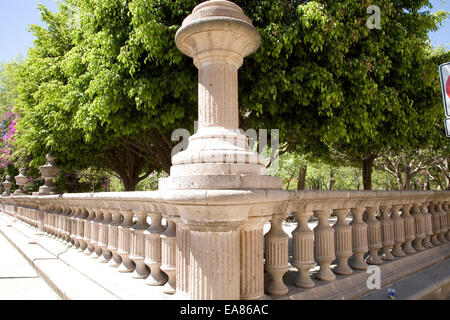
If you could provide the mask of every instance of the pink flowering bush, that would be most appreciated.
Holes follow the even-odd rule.
[[[11,158],[10,160],[13,144],[15,140],[16,130],[16,124],[19,116],[12,111],[12,107],[9,107],[9,112],[3,115],[0,121],[0,154],[1,152],[0,161],[0,168],[6,169],[11,163]]]

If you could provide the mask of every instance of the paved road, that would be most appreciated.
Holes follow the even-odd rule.
[[[13,245],[0,233],[0,300],[59,300],[61,299],[47,283],[40,277],[36,271]]]

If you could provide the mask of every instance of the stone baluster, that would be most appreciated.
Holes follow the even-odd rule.
[[[367,261],[369,264],[376,265],[382,264],[382,260],[378,254],[379,250],[382,248],[381,227],[381,223],[377,220],[376,216],[377,210],[378,212],[378,207],[367,207],[366,210],[367,214],[367,218],[366,222],[368,227],[368,241],[369,255]]]
[[[57,228],[56,226],[57,233],[57,237],[60,242],[64,242],[65,239],[64,234],[65,221],[66,213],[66,208],[64,207],[59,207],[57,213]]]
[[[159,212],[152,212],[148,214],[151,220],[151,224],[149,228],[144,232],[145,244],[145,258],[144,262],[150,269],[150,274],[146,281],[147,284],[153,286],[166,284],[167,280],[167,275],[161,271],[162,256],[161,247],[161,234],[163,233],[164,229],[161,223],[162,218],[162,214]]]
[[[444,211],[446,212],[447,216],[447,230],[446,237],[447,241],[450,241],[450,202],[448,201],[446,201],[444,207]]]
[[[73,242],[73,246],[75,249],[79,249],[80,247],[80,242],[78,238],[78,221],[80,214],[80,208],[76,207],[72,207],[72,211],[71,222],[72,223],[71,230],[70,238],[71,238]]]
[[[350,261],[350,265],[353,269],[362,270],[367,270],[367,265],[364,260],[364,256],[368,250],[368,243],[367,224],[363,220],[364,208],[360,207],[351,208],[353,218],[350,224],[352,228],[352,237],[353,255]]]
[[[297,228],[292,232],[293,242],[293,260],[292,265],[298,269],[298,275],[294,283],[296,286],[304,288],[311,288],[316,285],[310,276],[310,269],[316,266],[316,263],[314,259],[314,232],[308,227],[308,222],[313,214],[313,211],[303,211],[301,212],[295,212],[294,215],[297,221]]]
[[[92,222],[95,218],[95,212],[93,208],[86,208],[88,214],[87,218],[84,219],[84,236],[83,240],[87,243],[87,247],[84,253],[89,256],[93,254],[94,252],[95,247],[91,244],[92,238],[91,240],[92,232],[91,234],[92,226]]]
[[[333,211],[337,218],[337,222],[335,223],[333,227],[335,231],[335,247],[337,262],[337,266],[334,270],[335,273],[341,275],[348,275],[352,274],[352,270],[348,264],[348,259],[353,255],[352,246],[352,227],[347,223],[346,218],[349,209],[334,209]]]
[[[319,273],[315,276],[319,279],[325,281],[332,281],[336,279],[335,274],[331,270],[331,262],[336,258],[335,253],[334,233],[334,229],[329,225],[329,218],[333,210],[318,210],[314,211],[314,215],[319,219],[318,225],[314,229],[315,246],[314,248],[316,261],[320,267]]]
[[[163,271],[167,274],[168,280],[164,286],[163,292],[167,294],[174,294],[176,291],[176,233],[176,225],[172,218],[165,217],[167,224],[167,228],[161,235],[162,260],[161,269]]]
[[[53,205],[48,213],[48,225],[49,235],[52,239],[56,238],[56,219],[57,207],[54,206]]]
[[[392,251],[392,254],[396,257],[402,257],[406,255],[404,251],[402,250],[402,246],[405,241],[405,227],[403,217],[400,216],[399,212],[402,206],[400,205],[393,205],[392,208],[392,218],[394,226],[394,247]]]
[[[45,206],[39,206],[38,209],[38,224],[37,229],[38,227],[38,232],[39,233],[35,234],[39,236],[44,234],[45,230],[45,216],[46,216],[45,212],[47,207]]]
[[[436,206],[435,202],[431,201],[428,207],[430,214],[431,212],[432,220],[432,224],[433,234],[431,237],[431,242],[434,246],[438,246],[442,243],[438,240],[438,235],[440,231],[440,213],[435,210]]]
[[[250,217],[244,224],[240,232],[241,264],[240,289],[240,298],[243,300],[249,300],[260,299],[264,297],[264,230],[264,225],[268,220],[268,218],[262,217]]]
[[[402,209],[402,217],[404,221],[405,229],[405,241],[402,247],[403,251],[408,254],[412,254],[416,252],[412,246],[412,241],[415,240],[414,219],[410,214],[410,210],[412,206],[412,204],[403,204]]]
[[[86,250],[88,246],[88,244],[84,237],[85,233],[85,230],[86,220],[89,214],[87,210],[83,208],[78,208],[79,214],[78,212],[77,223],[77,234],[75,238],[78,241],[79,245],[79,250],[82,252]]]
[[[71,217],[73,213],[71,208],[70,207],[66,207],[65,211],[65,215],[63,217],[63,223],[64,221],[63,228],[63,233],[62,235],[65,243],[70,247],[72,246],[72,240],[70,236],[71,234],[71,225],[72,225],[71,221]]]
[[[119,267],[122,261],[121,256],[117,253],[118,251],[119,231],[119,227],[122,223],[122,217],[120,209],[114,208],[110,210],[112,214],[112,223],[108,227],[108,245],[107,249],[111,252],[112,256],[108,264],[109,266],[114,267]]]
[[[413,246],[416,251],[421,251],[425,250],[425,246],[424,248],[423,243],[425,236],[425,220],[420,208],[421,203],[414,203],[413,206],[412,211],[415,224],[415,239],[413,242]]]
[[[429,248],[433,247],[433,246],[430,241],[432,234],[433,236],[432,221],[432,217],[428,210],[428,208],[429,202],[425,202],[420,205],[420,209],[424,217],[425,236],[423,242],[423,244],[425,248]]]
[[[148,266],[144,263],[145,257],[145,247],[144,232],[149,226],[146,220],[147,218],[147,212],[138,210],[135,213],[137,220],[135,224],[131,228],[131,250],[129,258],[133,261],[135,265],[135,269],[132,275],[132,278],[137,279],[143,279],[147,278],[150,273]]]
[[[440,214],[440,231],[438,235],[438,240],[442,243],[447,243],[446,237],[445,237],[448,230],[447,227],[447,214],[443,209],[444,202],[443,201],[439,201],[437,204],[437,208]]]
[[[99,229],[98,246],[101,250],[102,252],[102,256],[99,262],[103,263],[107,263],[112,258],[112,254],[110,250],[108,248],[108,235],[109,227],[113,220],[112,219],[112,214],[110,210],[106,208],[102,208],[101,211],[103,216],[103,220],[100,222]]]
[[[276,295],[286,295],[288,292],[288,287],[284,284],[283,279],[284,274],[288,271],[289,267],[288,258],[288,244],[289,236],[283,231],[282,223],[287,215],[283,213],[281,214],[272,214],[271,227],[269,231],[265,236],[265,268],[270,276],[270,282],[266,289],[269,294]]]
[[[189,299],[189,284],[190,250],[190,230],[188,226],[181,222],[179,218],[174,219],[176,222],[176,267],[176,294],[179,299]]]
[[[390,207],[386,206],[380,206],[380,210],[381,214],[380,219],[381,226],[382,244],[382,259],[386,261],[390,261],[394,260],[394,256],[392,255],[391,251],[394,245],[394,224],[391,218],[389,217]]]
[[[122,223],[118,228],[119,232],[118,233],[118,249],[117,253],[119,254],[122,260],[121,265],[118,271],[124,273],[133,272],[136,267],[134,263],[129,257],[131,250],[131,228],[133,225],[133,215],[134,215],[132,210],[121,210],[121,213],[124,219]]]
[[[94,220],[91,221],[91,244],[94,248],[94,250],[91,256],[91,257],[96,259],[101,257],[102,255],[102,250],[98,242],[100,229],[100,224],[103,219],[103,214],[100,208],[96,207],[98,208],[93,208],[93,209],[95,216]]]

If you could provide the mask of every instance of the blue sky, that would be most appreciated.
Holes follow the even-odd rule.
[[[26,56],[27,48],[33,45],[33,35],[28,30],[28,24],[41,24],[39,12],[36,4],[41,3],[54,12],[57,8],[57,0],[0,0],[0,62],[11,61],[18,55]],[[450,19],[448,19],[439,31],[429,35],[434,46],[445,45],[450,48]],[[433,7],[432,12],[440,10],[450,11],[450,0],[432,0]]]

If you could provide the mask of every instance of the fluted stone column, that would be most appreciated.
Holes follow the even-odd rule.
[[[408,254],[412,254],[416,252],[412,246],[412,242],[415,238],[414,225],[414,219],[410,214],[410,210],[412,206],[411,204],[404,204],[402,207],[402,217],[404,222],[405,228],[405,241],[402,247],[403,251]]]
[[[405,227],[403,217],[400,216],[399,212],[402,206],[400,205],[393,205],[392,208],[392,218],[394,225],[394,247],[392,251],[392,254],[396,257],[402,257],[406,255],[406,253],[402,250],[402,246],[405,241]]]
[[[311,288],[315,286],[315,282],[311,279],[309,270],[317,265],[314,259],[314,232],[308,227],[308,222],[314,212],[310,211],[304,211],[302,212],[295,212],[294,215],[297,221],[297,228],[292,232],[293,242],[293,260],[292,265],[298,269],[298,275],[294,284],[299,287],[307,288]]]
[[[189,299],[189,278],[190,256],[190,228],[186,225],[178,218],[173,220],[177,221],[176,222],[176,273],[176,294],[179,299]]]
[[[391,261],[395,259],[391,252],[393,248],[394,244],[394,224],[391,218],[389,217],[390,207],[386,206],[380,206],[381,215],[380,220],[381,225],[382,245],[382,250],[383,252],[382,259],[386,261]]]
[[[161,234],[163,233],[164,229],[161,223],[162,218],[162,214],[159,212],[152,212],[147,214],[151,220],[151,224],[149,228],[144,232],[145,242],[145,258],[144,262],[150,269],[150,274],[146,281],[147,285],[164,285],[167,281],[167,275],[161,271],[162,256],[161,247]]]
[[[378,252],[382,247],[381,230],[381,223],[376,219],[376,215],[378,208],[376,207],[366,207],[367,216],[368,236],[368,240],[369,256],[367,260],[369,264],[377,265],[382,264],[382,259],[379,257]]]
[[[118,249],[117,254],[121,256],[122,261],[120,267],[118,271],[124,273],[133,272],[136,266],[133,261],[129,258],[131,251],[131,228],[133,225],[133,216],[134,214],[132,210],[121,210],[121,214],[124,218],[122,224],[118,228]]]
[[[134,263],[136,267],[132,275],[132,278],[139,279],[143,279],[147,278],[150,273],[149,267],[144,264],[145,254],[145,247],[144,232],[149,226],[146,220],[148,214],[144,211],[135,211],[135,213],[137,220],[135,224],[131,228],[131,247],[130,258]]]
[[[114,267],[119,267],[122,261],[122,257],[118,254],[119,238],[119,227],[122,223],[122,217],[120,209],[114,208],[110,209],[112,216],[112,223],[109,224],[108,229],[108,243],[107,250],[111,251],[112,257],[108,263],[109,266]]]
[[[164,286],[164,293],[169,294],[174,294],[176,291],[176,257],[177,253],[176,244],[176,225],[174,221],[170,217],[165,217],[167,223],[167,227],[165,231],[161,234],[162,258],[161,270],[165,272],[168,276],[168,280]]]
[[[264,236],[263,231],[264,225],[268,220],[268,218],[262,217],[251,217],[242,227],[240,234],[240,244],[241,252],[240,256],[241,262],[240,291],[240,298],[244,300],[249,300],[260,299],[264,297]]]
[[[367,264],[364,260],[364,256],[368,250],[368,245],[367,224],[363,220],[364,207],[358,207],[356,208],[351,208],[353,219],[350,224],[352,228],[352,235],[353,255],[350,261],[350,265],[353,269],[362,270],[367,270]]]
[[[207,231],[201,226],[190,226],[191,230],[190,235],[190,246],[191,250],[190,261],[190,298],[197,300],[221,300],[225,299],[238,300],[240,296],[240,231],[239,224],[228,223],[229,225],[212,227],[208,226]]]
[[[433,234],[431,237],[431,242],[434,246],[438,246],[442,244],[441,243],[438,239],[438,235],[440,232],[440,214],[436,209],[436,203],[433,201],[431,201],[428,208],[432,218],[432,224]]]
[[[103,219],[100,223],[99,228],[98,246],[101,250],[102,252],[102,256],[99,262],[103,263],[107,263],[112,258],[112,254],[110,250],[108,248],[108,235],[109,227],[112,222],[112,214],[110,210],[105,208],[101,208],[103,209],[99,209],[102,211]]]
[[[413,216],[415,223],[415,240],[413,240],[413,246],[416,251],[421,251],[425,250],[425,246],[424,248],[423,243],[425,236],[425,220],[420,208],[420,203],[416,203],[415,205],[414,203],[412,210]]]
[[[447,213],[443,210],[443,206],[444,202],[443,201],[439,201],[437,204],[437,207],[440,214],[440,231],[438,234],[438,240],[442,243],[447,243],[446,237],[445,237],[448,230],[447,227]]]
[[[432,234],[433,236],[432,221],[432,217],[428,210],[428,208],[429,202],[424,202],[420,207],[420,209],[423,215],[424,219],[425,236],[423,242],[423,244],[425,248],[429,248],[433,247],[433,246],[430,241]]]
[[[319,224],[314,228],[315,248],[314,246],[315,256],[316,260],[320,267],[319,273],[316,276],[318,279],[326,281],[332,281],[336,279],[335,274],[331,270],[330,266],[332,261],[336,258],[335,253],[334,233],[334,229],[330,227],[328,220],[333,210],[317,210],[319,211],[314,211],[314,215],[319,219]]]

